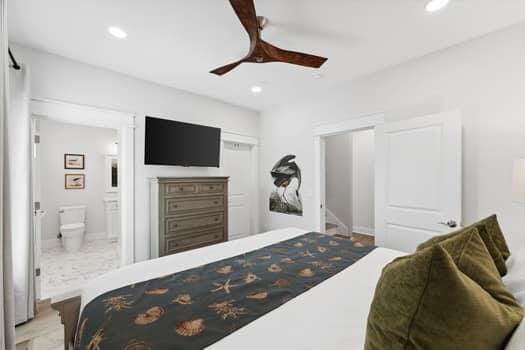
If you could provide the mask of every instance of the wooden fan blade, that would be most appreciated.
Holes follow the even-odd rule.
[[[255,5],[253,0],[229,0],[240,21],[248,33],[253,46],[259,35],[259,25],[256,13]]]
[[[242,60],[241,60],[218,68],[214,70],[210,71],[210,73],[220,76],[221,76],[229,72],[238,66],[244,61]]]
[[[327,60],[327,58],[309,54],[298,52],[286,50],[277,47],[266,42],[262,41],[261,43],[264,51],[272,60],[298,65],[314,68],[320,68]]]

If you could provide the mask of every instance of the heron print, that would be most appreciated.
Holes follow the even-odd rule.
[[[294,215],[302,216],[302,203],[300,193],[299,191],[301,186],[301,172],[299,167],[294,160],[297,156],[293,155],[286,155],[275,164],[271,171],[271,174],[275,188],[270,196],[270,211]]]

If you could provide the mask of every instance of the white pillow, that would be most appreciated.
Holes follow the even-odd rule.
[[[505,350],[521,350],[525,349],[525,321],[522,321],[520,325],[515,331],[507,345],[506,344]]]
[[[525,246],[516,252],[511,255],[507,261],[507,275],[503,277],[503,281],[509,290],[516,298],[525,309]],[[520,325],[515,331],[505,349],[508,350],[525,350],[525,320],[523,320]]]
[[[507,268],[508,272],[503,278],[504,283],[508,289],[516,298],[521,305],[525,307],[525,246],[510,256],[507,261]]]

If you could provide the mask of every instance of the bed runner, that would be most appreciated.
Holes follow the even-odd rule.
[[[130,350],[203,349],[278,307],[345,269],[372,251],[375,247],[355,246],[351,240],[315,233],[307,234],[240,255],[181,272],[120,288],[106,293],[91,301],[82,312],[76,338],[75,350],[112,350],[119,349]]]

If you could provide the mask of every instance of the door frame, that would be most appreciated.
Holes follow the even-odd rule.
[[[226,142],[231,143],[236,143],[246,145],[250,147],[250,203],[250,212],[251,216],[250,221],[250,236],[259,233],[259,190],[258,186],[259,172],[259,140],[254,137],[230,132],[222,131],[221,134],[221,164],[224,153],[224,145]],[[223,173],[224,168],[220,168],[223,175],[228,175]]]
[[[385,124],[385,119],[383,114],[372,115],[356,118],[334,123],[320,125],[314,128],[314,174],[316,177],[314,193],[314,204],[316,209],[314,212],[314,230],[321,232],[325,232],[326,194],[326,161],[325,145],[326,137],[357,131],[371,129],[375,130],[379,126]],[[377,176],[377,167],[375,172]]]
[[[111,110],[48,99],[32,98],[30,105],[31,118],[37,117],[42,119],[73,124],[114,129],[118,132],[119,152],[119,187],[121,222],[121,267],[135,262],[135,193],[134,189],[135,175],[135,166],[134,162],[135,150],[134,138],[135,122],[135,114]]]

